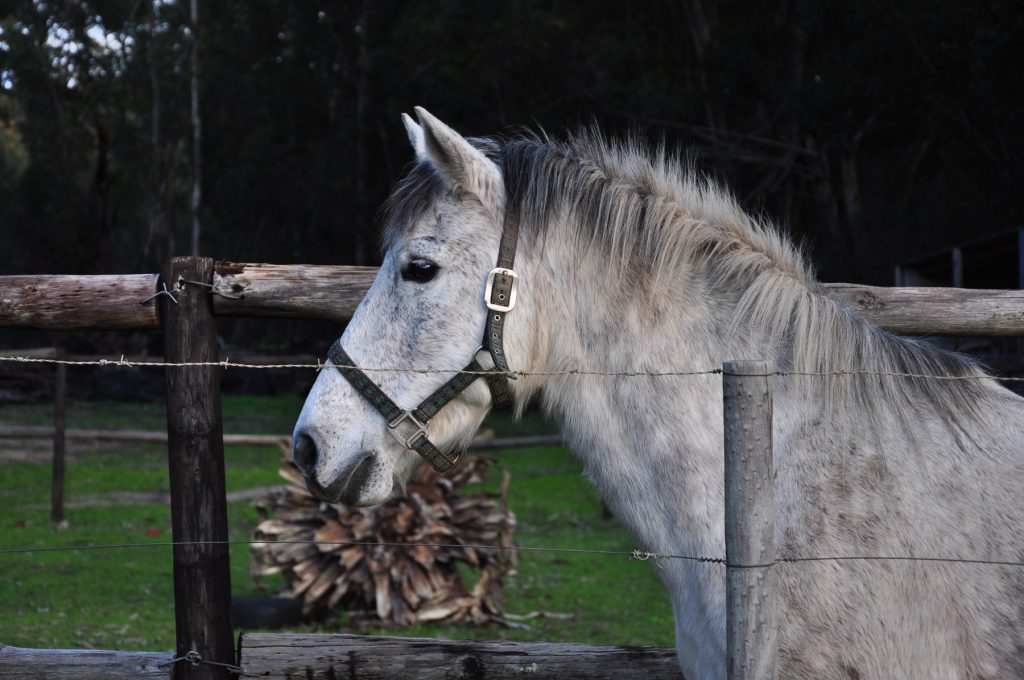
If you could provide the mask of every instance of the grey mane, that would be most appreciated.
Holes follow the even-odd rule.
[[[723,189],[661,146],[652,150],[634,137],[611,142],[594,129],[586,129],[557,142],[543,134],[469,140],[502,168],[510,218],[519,220],[523,246],[540,248],[555,230],[565,230],[581,256],[608,258],[610,275],[639,298],[695,286],[733,303],[722,336],[758,338],[779,352],[769,359],[778,371],[815,373],[855,369],[871,372],[955,376],[984,376],[975,361],[910,338],[894,336],[871,324],[822,291],[802,253],[769,222],[755,220]],[[862,375],[851,378],[789,377],[808,398],[822,399],[829,416],[851,407],[877,425],[877,419],[888,414],[907,424],[920,409],[932,410],[954,429],[964,433],[967,422],[982,417],[974,406],[992,392],[989,380],[938,381]],[[447,190],[430,164],[420,162],[399,183],[382,210],[385,248],[389,247]]]

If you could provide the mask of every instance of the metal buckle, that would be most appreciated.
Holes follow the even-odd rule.
[[[422,423],[413,415],[411,411],[406,410],[393,420],[387,423],[391,435],[406,448],[414,450],[416,445],[423,439],[427,438],[426,424]]]
[[[480,364],[481,368],[486,371],[490,370],[485,363],[478,360],[482,357],[490,361],[493,365],[493,360],[488,350],[485,346],[482,345],[477,348],[473,354],[473,360]],[[480,377],[486,377],[485,375]]]
[[[488,309],[499,312],[506,313],[513,309],[517,300],[518,276],[513,270],[499,267],[496,267],[489,272],[487,278],[484,296],[484,302]],[[495,280],[498,275],[510,277],[512,281],[510,288],[509,297],[506,304],[494,303],[491,299]]]

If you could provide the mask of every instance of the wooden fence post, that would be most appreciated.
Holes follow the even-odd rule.
[[[51,509],[50,517],[53,522],[58,523],[63,520],[66,437],[66,395],[67,373],[65,364],[60,363],[56,365],[54,399],[54,427],[52,460]],[[54,355],[57,360],[64,360],[67,356],[62,348],[58,348]]]
[[[777,619],[774,538],[774,490],[772,464],[772,407],[770,378],[766,361],[727,361],[723,368],[725,456],[725,531],[727,574],[727,672],[729,680],[770,680],[775,678],[777,651]]]
[[[220,397],[219,367],[189,367],[166,368],[169,466],[173,541],[178,542],[223,542],[228,540],[223,433]],[[195,651],[203,660],[226,664],[235,663],[232,626],[229,551],[227,543],[174,545],[173,554],[177,657]],[[172,258],[165,266],[162,278],[177,300],[162,297],[162,317],[166,362],[214,362],[219,361],[214,314],[208,289],[184,281],[212,282],[213,259],[196,257]],[[227,680],[231,675],[226,667],[180,661],[175,666],[173,678],[205,680]]]

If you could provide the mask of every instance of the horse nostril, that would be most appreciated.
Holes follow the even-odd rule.
[[[316,445],[310,436],[303,434],[299,434],[296,438],[293,445],[293,460],[303,474],[308,477],[312,475],[317,463],[318,453]]]

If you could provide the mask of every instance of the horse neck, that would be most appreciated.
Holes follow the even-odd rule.
[[[722,490],[721,378],[717,375],[665,377],[568,374],[523,378],[516,387],[524,393],[539,391],[544,409],[556,421],[610,507],[632,529],[647,550],[676,552],[685,550],[721,552]],[[609,275],[609,263],[602,257],[578,257],[572,248],[548,240],[538,258],[531,254],[524,259],[521,298],[525,314],[508,327],[513,355],[525,358],[521,371],[558,372],[577,368],[604,373],[706,370],[720,367],[722,357],[735,351],[737,358],[753,357],[756,349],[742,347],[742,341],[722,338],[729,325],[729,304],[703,296],[680,293],[678,285],[701,287],[701,282],[666,282],[662,289],[642,295],[629,292],[643,287]]]
[[[560,424],[564,437],[582,462],[586,473],[615,515],[631,531],[640,549],[657,553],[724,557],[724,483],[721,375],[712,374],[663,377],[556,374],[573,369],[601,372],[659,373],[720,369],[723,358],[762,358],[774,363],[776,353],[745,336],[729,333],[740,292],[716,290],[713,279],[696,274],[686,281],[665,281],[654,287],[615,278],[614,267],[601,257],[583,257],[551,239],[538,254],[527,252],[522,269],[521,316],[511,315],[507,338],[517,370],[557,373],[515,380],[521,398],[538,391],[546,413]],[[720,569],[683,560],[661,560],[658,572],[668,585],[676,611],[680,644],[690,657],[705,659],[697,667],[713,668],[725,654],[718,646],[724,639],[724,583]],[[781,407],[776,410],[776,422],[788,417]]]

